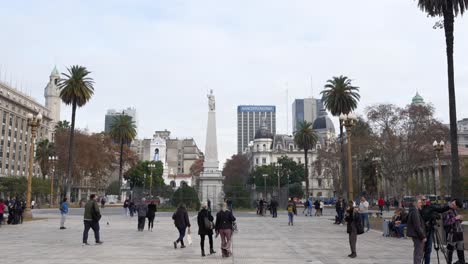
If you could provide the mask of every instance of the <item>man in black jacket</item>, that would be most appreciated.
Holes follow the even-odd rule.
[[[421,197],[417,197],[414,206],[410,209],[407,222],[407,235],[413,239],[414,246],[413,259],[413,264],[420,264],[424,254],[424,245],[427,240],[426,235],[425,224],[421,215],[422,203]]]
[[[173,215],[172,218],[174,221],[174,223],[179,232],[179,236],[177,240],[173,242],[174,246],[174,248],[177,248],[178,241],[179,242],[181,243],[181,248],[185,248],[185,246],[183,240],[187,227],[189,228],[189,233],[190,231],[190,223],[185,205],[186,204],[180,204],[177,210]]]

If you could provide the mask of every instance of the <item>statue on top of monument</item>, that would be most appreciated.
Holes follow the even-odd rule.
[[[215,96],[213,94],[213,90],[211,89],[209,94],[207,96],[209,100],[209,110],[211,111],[215,111]]]

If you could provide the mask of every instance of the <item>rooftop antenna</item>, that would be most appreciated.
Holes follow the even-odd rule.
[[[286,134],[289,135],[289,129],[288,131],[289,125],[289,109],[288,100],[289,102],[288,97],[288,83],[286,82],[286,110],[287,113],[286,118]]]

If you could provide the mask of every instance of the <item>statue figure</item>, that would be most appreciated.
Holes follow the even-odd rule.
[[[207,96],[209,100],[209,110],[211,111],[215,111],[215,98],[213,94],[213,90],[211,88],[210,92],[211,93],[207,95]]]
[[[159,161],[160,159],[159,154],[159,150],[160,149],[156,148],[154,154],[153,161]]]

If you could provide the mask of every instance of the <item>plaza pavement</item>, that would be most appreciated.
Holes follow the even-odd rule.
[[[193,244],[184,249],[174,249],[172,243],[177,238],[177,232],[170,217],[172,213],[157,213],[154,232],[136,232],[137,218],[124,217],[121,208],[104,208],[101,223],[101,237],[105,244],[95,246],[92,229],[89,235],[90,246],[82,246],[81,242],[83,226],[82,221],[82,209],[72,209],[73,213],[66,221],[67,230],[59,230],[59,217],[58,210],[34,210],[35,217],[44,219],[13,226],[1,226],[0,231],[0,263],[10,264],[17,263],[53,264],[76,263],[82,264],[123,263],[278,263],[286,264],[305,263],[319,264],[324,263],[334,264],[343,263],[411,263],[413,246],[410,239],[385,238],[378,232],[373,230],[358,237],[357,250],[357,259],[351,259],[346,256],[350,253],[345,226],[332,225],[333,210],[327,209],[323,217],[306,217],[302,215],[295,217],[295,226],[288,226],[286,212],[280,212],[278,218],[264,217],[258,216],[253,212],[234,213],[237,218],[239,233],[235,234],[233,239],[234,257],[223,259],[220,253],[220,238],[214,240],[216,254],[201,258],[200,253],[195,214],[191,214]],[[205,249],[209,248],[207,239]]]

